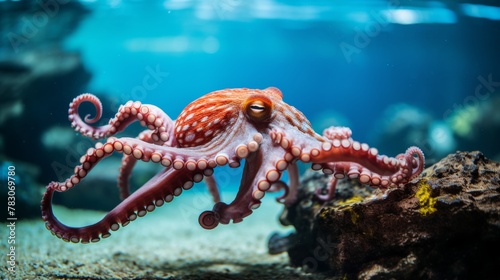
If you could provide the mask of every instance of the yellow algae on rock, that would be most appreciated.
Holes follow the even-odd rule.
[[[432,189],[431,188],[427,180],[426,179],[422,179],[417,185],[418,189],[416,193],[417,198],[419,199],[420,207],[420,212],[422,215],[426,215],[431,214],[437,211],[436,207],[435,206],[437,199],[431,196]]]
[[[343,201],[339,202],[338,204],[342,206],[346,205],[350,205],[355,203],[360,202],[364,200],[364,197],[357,195],[356,195],[352,197]]]

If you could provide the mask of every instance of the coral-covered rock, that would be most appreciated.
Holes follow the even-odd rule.
[[[460,279],[471,278],[484,279],[496,271],[500,260],[498,252],[500,245],[500,163],[489,160],[480,152],[458,152],[445,158],[427,169],[418,177],[406,186],[385,191],[379,190],[363,199],[342,200],[342,198],[324,205],[315,200],[312,188],[306,186],[301,192],[299,201],[287,209],[285,220],[294,225],[297,231],[288,245],[288,252],[293,265],[306,267],[314,271],[326,271],[333,274],[364,279],[410,278],[427,279]],[[365,193],[364,188],[357,186],[354,190],[358,189]],[[308,185],[315,184],[309,179]]]

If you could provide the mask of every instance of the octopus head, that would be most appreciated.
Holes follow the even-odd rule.
[[[180,147],[192,147],[205,145],[209,143],[215,138],[229,129],[235,124],[242,112],[247,120],[255,125],[260,124],[265,124],[271,122],[274,116],[274,110],[276,102],[282,101],[282,94],[278,88],[269,88],[261,90],[241,88],[239,89],[231,89],[216,91],[208,94],[196,100],[188,105],[181,113],[175,123],[174,133]]]

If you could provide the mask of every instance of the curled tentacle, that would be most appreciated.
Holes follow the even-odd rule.
[[[210,228],[215,227],[218,223],[227,224],[231,221],[235,223],[240,222],[260,206],[261,200],[264,196],[266,191],[270,190],[274,183],[276,189],[287,185],[279,182],[282,173],[289,165],[286,159],[292,159],[285,156],[285,153],[281,153],[281,157],[273,158],[267,158],[264,156],[271,151],[271,147],[269,143],[271,139],[260,139],[261,135],[257,135],[257,140],[262,141],[258,150],[250,153],[246,159],[243,175],[239,189],[235,199],[229,204],[221,202],[215,204],[212,210],[204,212],[199,219],[201,226],[205,228]],[[216,220],[216,222],[211,221]]]
[[[163,203],[172,201],[173,197],[180,195],[183,189],[190,189],[194,183],[201,181],[206,174],[211,175],[209,167],[201,171],[199,164],[193,169],[184,168],[178,169],[172,168],[166,169],[153,177],[146,184],[123,201],[100,221],[92,225],[79,228],[68,227],[57,220],[52,211],[52,196],[54,191],[64,192],[78,184],[97,163],[115,151],[123,152],[143,161],[150,161],[162,154],[163,160],[169,160],[168,166],[175,165],[170,159],[174,157],[175,148],[169,147],[163,147],[163,151],[153,150],[154,145],[142,142],[137,139],[127,138],[116,139],[110,138],[106,144],[97,143],[96,148],[91,148],[82,159],[82,165],[75,167],[75,174],[62,183],[53,182],[48,185],[42,200],[42,216],[46,223],[47,228],[57,236],[67,241],[88,243],[97,241],[110,235],[110,230],[117,230],[120,225],[124,226],[137,217],[143,216],[148,212],[154,211],[155,207],[163,205]]]
[[[86,123],[95,123],[99,121],[101,119],[102,115],[102,104],[99,99],[95,96],[89,93],[87,93],[79,96],[74,99],[72,103],[70,103],[70,109],[69,111],[70,117],[75,107],[77,112],[78,111],[78,107],[80,103],[84,101],[88,101],[92,103],[94,106],[96,110],[96,114],[94,118],[90,119],[90,114],[87,114],[84,119]]]
[[[316,193],[315,194],[318,199],[324,202],[329,201],[330,201],[334,198],[337,181],[338,180],[335,176],[331,176],[330,178],[326,189],[327,193],[325,194],[322,193],[322,189],[320,188],[316,189]]]
[[[290,138],[286,132],[271,132],[270,134],[273,140],[283,148],[293,157],[305,162],[312,162],[312,169],[317,170],[322,170],[325,174],[332,175],[335,179],[350,178],[357,178],[362,184],[366,184],[374,187],[388,187],[406,183],[423,171],[424,159],[422,151],[416,147],[410,147],[405,153],[393,158],[378,154],[378,150],[370,147],[366,144],[352,140],[350,130],[342,127],[331,127],[324,132],[327,137],[326,141],[320,143],[315,147]],[[328,187],[328,193],[325,195],[318,194],[318,197],[323,200],[333,199],[336,180],[332,180]]]
[[[423,153],[421,149],[417,147],[413,146],[406,150],[405,154],[404,154],[406,162],[412,167],[412,171],[407,180],[408,182],[415,178],[417,176],[423,171],[424,167],[425,158]]]
[[[290,190],[288,185],[284,182],[280,180],[272,184],[270,189],[267,191],[272,192],[277,192],[283,190],[283,194],[280,196],[276,198],[276,201],[281,203],[285,203],[285,199],[289,194]]]
[[[215,228],[219,223],[228,224],[231,220],[235,223],[241,222],[246,217],[252,213],[254,209],[258,208],[260,205],[260,199],[264,196],[264,191],[257,190],[253,191],[254,181],[248,177],[248,180],[243,179],[242,184],[234,201],[229,205],[223,202],[216,203],[211,211],[206,211],[201,214],[199,218],[200,225],[204,228],[209,229]],[[256,170],[249,171],[248,169],[253,169],[248,163],[248,159],[246,160],[244,174],[254,178]],[[250,159],[254,157],[255,153],[251,155]]]
[[[71,125],[77,131],[83,135],[94,139],[98,139],[111,136],[123,130],[131,123],[135,121],[140,121],[141,125],[155,132],[151,137],[156,141],[161,141],[165,142],[169,140],[174,141],[173,131],[174,123],[169,116],[164,113],[161,109],[153,105],[142,104],[138,101],[134,102],[130,101],[120,107],[114,118],[110,119],[109,124],[98,127],[91,126],[87,123],[94,123],[101,119],[102,113],[102,104],[98,98],[90,93],[80,95],[74,99],[70,104],[68,114]],[[78,112],[79,106],[84,102],[91,102],[96,109],[96,115],[92,120],[88,114],[82,121]]]
[[[369,185],[373,187],[379,187],[386,188],[391,186],[395,186],[407,183],[421,173],[424,167],[424,156],[421,150],[416,147],[412,147],[408,148],[405,154],[399,155],[395,158],[390,158],[386,156],[381,156],[377,155],[377,151],[367,147],[363,148],[371,157],[364,156],[359,158],[353,158],[351,162],[346,161],[345,155],[342,154],[342,147],[336,155],[340,157],[342,161],[329,162],[320,164],[313,164],[313,169],[322,169],[325,174],[333,174],[327,188],[329,192],[325,195],[317,194],[318,198],[324,201],[331,200],[335,194],[335,187],[337,179],[348,178],[358,178],[360,183]],[[367,162],[370,158],[373,162],[372,163],[376,168],[370,169],[365,166],[370,166]]]
[[[199,224],[205,229],[211,229],[215,228],[219,224],[219,220],[218,213],[215,213],[217,212],[207,210],[201,213],[198,220],[199,220]]]
[[[255,205],[259,205],[258,199],[254,199],[254,194],[252,194],[252,185],[258,169],[254,165],[249,163],[255,161],[262,161],[260,153],[252,153],[247,159],[245,163],[244,176],[248,176],[248,178],[242,178],[242,184],[234,201],[229,205],[223,202],[216,203],[211,211],[206,211],[201,214],[199,218],[200,225],[204,228],[209,229],[215,228],[219,223],[228,224],[232,219],[234,223],[241,222],[243,218],[251,214]],[[260,191],[263,197],[264,192]]]
[[[56,236],[66,241],[87,243],[92,242],[96,242],[111,235],[111,231],[115,231],[127,225],[138,217],[141,217],[152,211],[157,207],[161,206],[166,202],[171,202],[174,197],[180,195],[183,189],[186,189],[187,182],[192,182],[194,176],[189,172],[173,172],[172,169],[158,174],[149,181],[140,189],[123,201],[102,219],[96,223],[88,226],[80,227],[71,227],[67,226],[58,220],[53,213],[52,208],[52,198],[54,191],[59,191],[59,183],[53,182],[48,185],[41,203],[42,217],[46,223],[46,227]]]
[[[423,154],[418,148],[414,147],[410,148],[404,157],[391,158],[384,155],[378,155],[378,151],[373,148],[369,148],[368,145],[346,139],[342,140],[335,140],[330,143],[322,144],[321,149],[311,149],[310,156],[313,163],[313,169],[322,168],[326,174],[332,174],[337,178],[343,178],[346,176],[350,178],[358,178],[361,183],[373,186],[387,187],[409,182],[416,174],[420,173],[423,168]],[[416,159],[413,154],[418,156]]]

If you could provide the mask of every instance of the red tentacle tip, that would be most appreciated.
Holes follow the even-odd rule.
[[[279,203],[285,203],[285,201],[290,191],[289,187],[285,182],[281,181],[277,181],[270,186],[272,187],[268,190],[271,192],[277,192],[281,190],[283,190],[283,194],[276,198],[276,201]]]
[[[90,114],[87,114],[84,118],[84,120],[85,122],[90,124],[95,123],[100,120],[100,115],[97,115],[93,118],[92,119]]]
[[[407,149],[405,155],[410,168],[411,168],[411,173],[409,177],[409,181],[410,180],[416,177],[423,171],[425,164],[425,157],[421,149],[417,148],[419,147],[412,146]]]
[[[406,155],[409,157],[413,159],[413,163],[418,166],[418,165],[422,165],[422,168],[425,163],[425,157],[421,149],[415,146],[414,146],[407,148]]]
[[[78,107],[79,107],[81,103],[86,102],[84,101],[90,102],[94,105],[96,112],[96,114],[92,119],[89,113],[84,117],[84,121],[89,124],[95,123],[99,121],[102,116],[102,104],[99,99],[94,95],[89,93],[85,93],[78,96],[70,103],[69,116],[71,122],[74,118],[73,114],[75,114],[75,108],[73,107],[76,107],[76,114],[78,111]]]
[[[199,219],[198,219],[201,226],[205,229],[212,229],[216,227],[219,223],[216,212],[210,211],[204,211],[204,212],[200,214]]]

